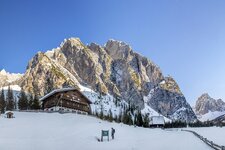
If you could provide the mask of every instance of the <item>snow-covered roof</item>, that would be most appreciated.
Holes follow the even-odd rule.
[[[62,92],[71,91],[76,90],[80,93],[87,99],[89,103],[92,103],[85,95],[76,88],[63,88],[59,89],[56,89],[47,94],[38,100],[42,101],[51,96],[57,93]]]
[[[13,112],[11,111],[6,111],[5,114],[12,113],[13,115]]]
[[[47,98],[51,96],[56,93],[61,92],[72,91],[77,89],[75,88],[63,88],[59,89],[56,89],[47,94],[38,100],[42,101]]]
[[[165,121],[163,116],[152,116],[150,119],[150,124],[152,125],[156,125],[165,124]]]

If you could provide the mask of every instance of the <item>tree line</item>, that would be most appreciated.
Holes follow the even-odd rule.
[[[41,106],[39,100],[37,96],[28,95],[22,90],[21,89],[20,95],[18,100],[17,102],[14,96],[13,97],[13,92],[9,85],[6,95],[3,89],[1,90],[0,97],[0,109],[1,113],[5,113],[5,111],[10,111],[18,109],[21,110],[37,110],[41,108]]]
[[[150,122],[149,118],[149,114],[147,114],[143,115],[140,110],[137,109],[134,105],[128,104],[128,107],[127,105],[123,105],[122,107],[122,111],[118,114],[120,115],[115,115],[113,116],[111,109],[109,110],[108,114],[104,114],[103,109],[102,107],[100,112],[93,112],[92,116],[93,115],[96,116],[101,119],[104,120],[110,121],[110,122],[114,121],[118,123],[123,123],[128,125],[132,125],[142,127],[149,127],[149,122]]]

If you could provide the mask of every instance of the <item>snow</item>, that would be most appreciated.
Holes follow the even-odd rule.
[[[52,95],[56,93],[61,92],[67,91],[76,90],[76,88],[63,88],[59,89],[56,89],[47,94],[40,99],[40,101],[41,101]]]
[[[210,150],[208,146],[191,134],[180,130],[170,130],[170,131],[158,129],[152,129],[130,126],[122,124],[106,122],[91,116],[82,115],[67,113],[69,114],[48,113],[20,112],[14,112],[15,118],[11,119],[4,118],[2,115],[0,118],[0,150],[48,150],[52,149],[57,150],[67,149],[82,150],[142,150],[150,149],[157,150],[163,150],[167,149],[171,150],[175,149],[179,150]],[[96,140],[100,138],[101,130],[110,130],[112,126],[115,130],[115,140],[110,139],[110,141],[99,142]]]
[[[45,54],[46,55],[51,58],[53,57],[54,53],[58,48],[59,50],[59,47],[55,48],[54,48],[51,50],[46,51]]]
[[[178,119],[180,115],[178,115],[182,112],[186,111],[188,109],[184,107],[182,107],[180,108],[177,110],[176,109],[176,113],[175,111],[173,115],[172,115],[175,121],[176,120]]]
[[[141,111],[142,114],[149,114],[150,119],[151,117],[152,116],[159,116],[160,114],[150,107],[147,103],[150,98],[151,100],[151,96],[154,91],[154,89],[152,89],[149,93],[148,95],[143,97],[144,101],[144,107]],[[163,115],[165,122],[171,122],[171,120],[164,116]]]
[[[17,73],[10,73],[8,72],[4,69],[3,68],[0,72],[0,81],[1,79],[8,82],[9,83],[10,83],[17,80],[23,76],[23,74]]]
[[[160,82],[161,85],[166,83],[164,79],[163,81]]]
[[[198,118],[199,120],[204,122],[205,121],[210,121],[220,116],[225,114],[225,111],[220,112],[222,111],[213,111],[215,112],[209,111],[209,112],[203,115],[198,115]]]
[[[149,117],[153,116],[157,116],[161,115],[149,106],[148,107],[147,103],[144,104],[144,109],[141,110],[142,114],[147,114],[148,112],[149,116]],[[171,120],[164,116],[163,117],[166,123],[167,122],[171,122]]]
[[[213,141],[214,142],[219,145],[221,145],[225,146],[225,142],[224,138],[225,134],[225,127],[206,127],[202,128],[190,128],[190,130],[194,131],[206,138]]]
[[[18,85],[10,85],[10,89],[14,91],[21,91],[21,87]],[[3,86],[5,87],[1,87],[0,90],[2,90],[2,89],[6,91],[6,89],[7,91],[9,86]]]
[[[118,101],[118,105],[116,106],[115,102],[115,98],[112,95],[108,94],[104,95],[100,95],[100,94],[94,91],[90,88],[80,85],[79,86],[79,87],[82,93],[92,102],[91,106],[92,112],[96,112],[100,113],[102,109],[103,110],[103,114],[108,115],[109,113],[109,111],[111,111],[114,117],[119,115],[124,105],[127,105],[127,103],[123,100]]]

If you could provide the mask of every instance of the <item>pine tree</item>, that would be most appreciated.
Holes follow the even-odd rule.
[[[133,125],[133,122],[131,114],[129,112],[128,116],[128,120],[127,124],[129,125]]]
[[[32,106],[34,102],[33,96],[31,94],[28,100],[28,110],[31,110],[32,108]]]
[[[108,118],[111,123],[113,121],[113,117],[111,109],[109,111],[109,117]]]
[[[117,118],[117,122],[120,123],[122,122],[122,113],[120,112],[118,117]]]
[[[141,111],[138,111],[137,116],[137,126],[143,126],[143,121]]]
[[[31,106],[31,107],[33,110],[37,110],[41,108],[40,105],[40,103],[38,98],[35,94],[33,102]]]
[[[9,85],[8,89],[6,101],[6,110],[13,110],[15,105],[14,103],[14,99],[12,89],[11,91],[10,87]]]
[[[99,115],[97,111],[95,113],[96,117],[99,117]]]
[[[135,112],[134,117],[134,125],[137,125],[137,114]]]
[[[143,123],[143,127],[149,127],[149,123],[150,119],[149,121],[149,115],[147,114],[144,115]]]
[[[100,119],[103,119],[104,117],[103,109],[103,105],[101,103],[101,110],[99,116]]]
[[[26,95],[24,91],[22,90],[20,94],[20,97],[18,101],[18,106],[20,110],[27,110],[28,108],[28,100]]]
[[[101,109],[99,116],[100,119],[103,119],[104,118],[103,109]]]
[[[5,101],[4,90],[2,89],[0,97],[0,109],[1,113],[4,113],[5,112],[6,102]]]

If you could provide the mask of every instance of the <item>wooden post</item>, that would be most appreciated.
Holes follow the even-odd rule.
[[[222,150],[225,150],[225,146],[221,146]]]
[[[213,146],[214,145],[213,141],[210,141],[210,144]]]

